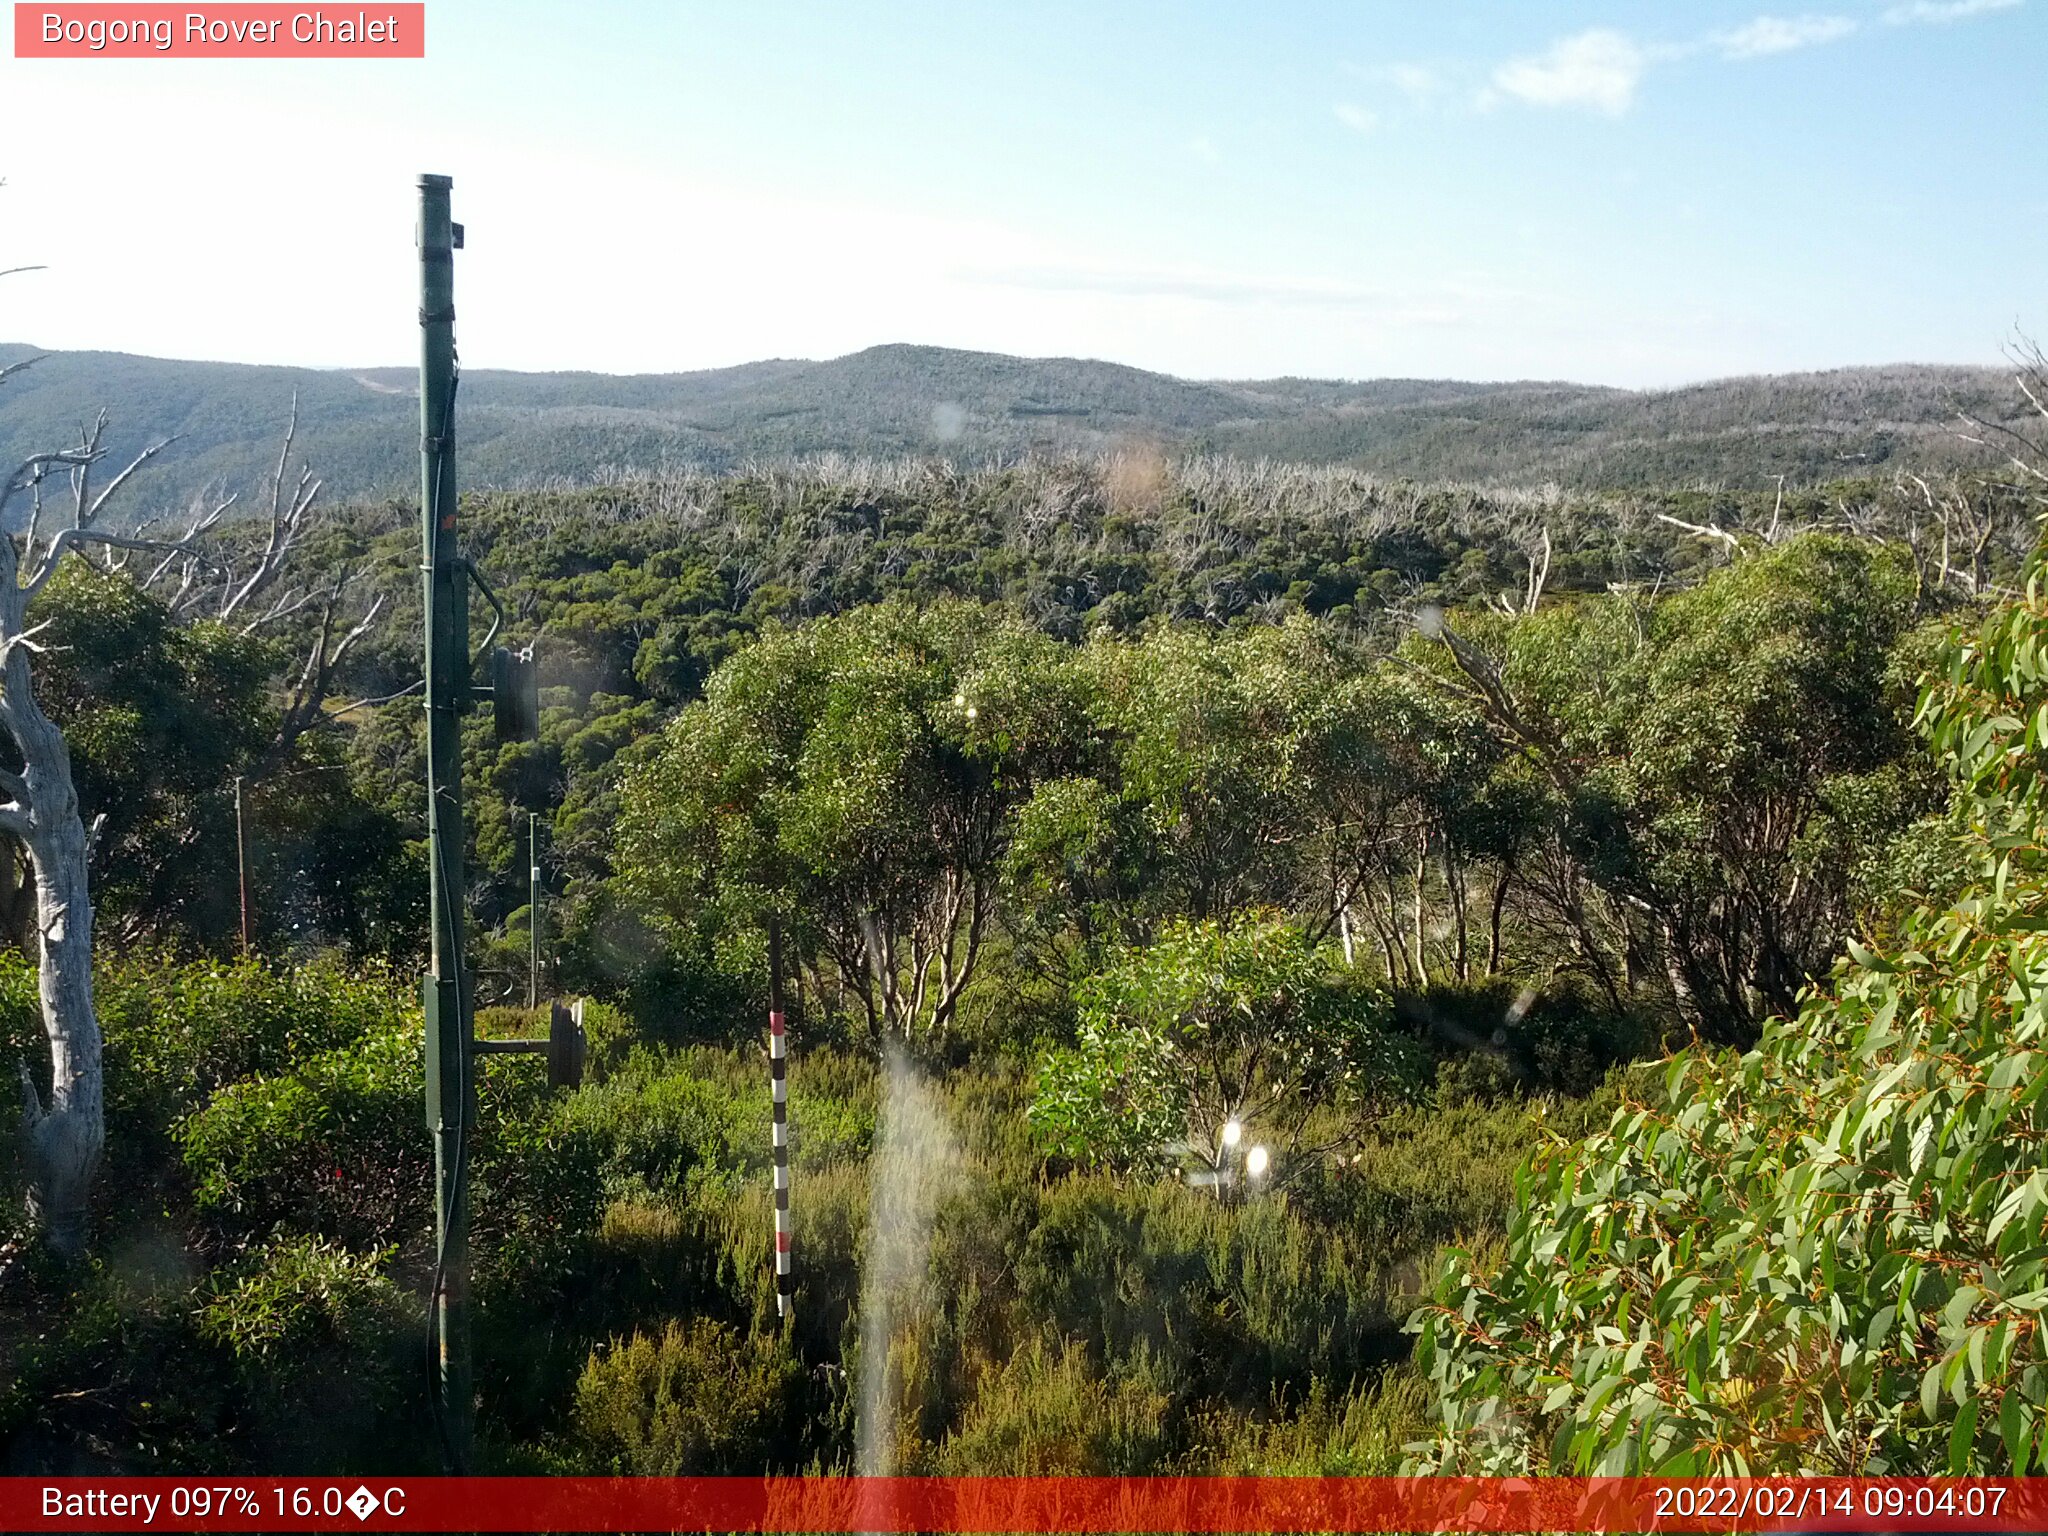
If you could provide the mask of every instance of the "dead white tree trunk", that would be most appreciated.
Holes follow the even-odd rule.
[[[29,1063],[20,1063],[30,1208],[51,1250],[66,1258],[82,1255],[88,1238],[91,1191],[105,1141],[101,1035],[93,995],[92,954],[93,915],[88,885],[88,834],[82,820],[68,751],[61,729],[45,714],[34,693],[31,662],[40,625],[29,621],[30,610],[69,550],[89,544],[134,549],[169,550],[167,543],[101,531],[93,525],[114,492],[167,443],[151,446],[96,492],[90,475],[102,458],[103,415],[72,450],[31,456],[0,485],[0,527],[13,498],[26,492],[32,512],[22,536],[0,534],[0,759],[0,816],[0,831],[17,838],[27,851],[35,882],[39,999],[50,1059],[49,1093],[41,1092]],[[69,480],[72,507],[68,522],[40,545],[46,480]]]
[[[20,1065],[30,1180],[31,1215],[39,1220],[50,1249],[66,1258],[83,1254],[87,1237],[90,1196],[104,1141],[101,1037],[93,997],[91,905],[87,882],[87,842],[63,734],[43,712],[32,691],[23,588],[17,578],[14,541],[0,537],[0,640],[6,659],[0,666],[0,724],[12,739],[24,766],[0,781],[12,801],[0,810],[0,826],[26,846],[35,876],[40,1005],[51,1058],[50,1091],[44,1099],[26,1062]]]
[[[0,771],[0,791],[10,798],[0,809],[0,830],[12,834],[27,849],[35,879],[40,1004],[51,1061],[50,1093],[44,1098],[27,1063],[20,1064],[31,1209],[53,1251],[71,1258],[84,1251],[91,1188],[104,1143],[101,1041],[93,996],[91,959],[92,915],[87,884],[86,840],[64,739],[35,699],[30,668],[34,629],[26,620],[27,603],[40,583],[23,584],[16,541],[0,536],[0,725],[19,758],[20,768]],[[15,490],[34,488],[57,466],[82,473],[88,466],[75,455],[49,455],[29,462],[0,489],[0,513]]]

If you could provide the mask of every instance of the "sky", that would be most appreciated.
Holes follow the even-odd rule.
[[[1453,0],[806,0],[428,0],[425,60],[0,60],[0,267],[43,266],[0,281],[0,340],[179,357],[343,367],[408,363],[416,357],[415,176],[448,173],[468,240],[456,267],[459,345],[467,366],[663,373],[912,342],[1032,355],[1098,357],[1186,376],[1558,378],[1647,388],[1738,374],[1902,361],[1996,363],[2016,332],[2048,336],[2048,0],[1846,0],[1771,11],[1740,3],[1457,3]]]

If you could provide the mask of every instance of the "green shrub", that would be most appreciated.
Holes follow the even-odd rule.
[[[579,1323],[588,1323],[590,1332],[624,1332],[674,1316],[700,1314],[730,1315],[734,1311],[717,1292],[717,1253],[703,1240],[695,1212],[679,1209],[673,1204],[636,1196],[614,1200],[604,1211],[592,1240],[588,1271],[582,1278]]]
[[[1266,1413],[1249,1414],[1231,1409],[1192,1412],[1188,1432],[1191,1444],[1183,1459],[1186,1470],[1221,1475],[1359,1477],[1396,1476],[1410,1446],[1430,1433],[1435,1403],[1429,1384],[1405,1366],[1387,1370],[1370,1385],[1344,1395],[1317,1381],[1299,1404],[1275,1402]]]
[[[251,1079],[228,1086],[180,1126],[176,1135],[199,1209],[241,1235],[258,1233],[280,1225],[362,1247],[400,1242],[420,1231],[431,1208],[432,1146],[423,1124],[423,1075],[417,1030],[386,1029],[343,1049],[314,1057],[282,1076]]]
[[[222,1086],[257,1075],[279,1073],[304,1060],[396,1026],[418,1010],[412,990],[384,973],[352,971],[330,956],[299,965],[276,965],[258,960],[173,962],[148,954],[100,963],[95,992],[108,1042],[110,1090],[119,1076],[137,1090],[130,1102],[156,1097],[178,1108],[196,1107]]]
[[[773,1340],[758,1335],[743,1337],[724,1324],[698,1319],[685,1324],[671,1322],[657,1337],[638,1332],[592,1354],[576,1387],[572,1421],[573,1443],[582,1464],[621,1475],[664,1476],[760,1473],[776,1465],[790,1427],[792,1401],[802,1375],[796,1361]]]
[[[591,998],[585,1000],[583,1017],[587,1044],[586,1074],[593,1082],[601,1082],[623,1065],[637,1037],[632,1018],[626,1011],[610,1003]]]
[[[1141,1355],[1126,1369],[1104,1374],[1090,1363],[1086,1350],[1070,1341],[1055,1353],[1034,1339],[985,1380],[979,1393],[967,1407],[959,1428],[938,1448],[934,1470],[945,1476],[1134,1476],[1156,1471],[1167,1444],[1172,1389],[1149,1356]]]
[[[792,1202],[795,1213],[797,1293],[793,1334],[804,1357],[823,1361],[844,1358],[856,1322],[861,1280],[859,1262],[870,1211],[871,1188],[866,1168],[841,1165],[797,1174]],[[767,1179],[757,1178],[735,1185],[708,1185],[693,1193],[685,1215],[713,1269],[706,1279],[735,1317],[765,1319],[774,1316],[773,1202]]]
[[[1533,1138],[1542,1135],[1583,1135],[1605,1122],[1618,1100],[1618,1088],[1611,1084],[1587,1099],[1442,1103],[1399,1110],[1377,1122],[1350,1153],[1327,1162],[1289,1190],[1290,1209],[1312,1223],[1342,1233],[1371,1235],[1376,1253],[1403,1266],[1403,1290],[1419,1296],[1429,1284],[1422,1270],[1439,1248],[1500,1231],[1514,1208],[1516,1170],[1526,1158]]]
[[[604,1147],[605,1178],[611,1195],[681,1190],[707,1180],[765,1177],[771,1161],[769,1067],[763,1054],[699,1048],[680,1051],[637,1049],[601,1083],[591,1086],[569,1103],[569,1120]],[[865,1157],[875,1131],[873,1063],[825,1050],[791,1064],[789,1118],[792,1162],[808,1170]]]
[[[406,1310],[382,1270],[389,1254],[357,1254],[317,1238],[291,1237],[269,1243],[240,1265],[216,1277],[199,1311],[199,1336],[224,1348],[241,1365],[272,1380],[283,1371],[302,1369],[322,1353],[348,1349],[358,1335],[383,1316]]]
[[[97,1259],[37,1296],[25,1298],[11,1286],[4,1339],[6,1369],[0,1371],[0,1437],[15,1465],[64,1460],[117,1428],[137,1470],[189,1472],[232,1465],[224,1434],[234,1416],[235,1378],[231,1361],[198,1338],[191,1281],[147,1289],[131,1285],[116,1265]]]
[[[1452,1107],[1468,1104],[1493,1105],[1519,1097],[1526,1079],[1515,1062],[1502,1050],[1482,1047],[1445,1056],[1436,1063],[1435,1097],[1440,1105]]]
[[[606,1206],[602,1140],[578,1116],[584,1089],[573,1094],[550,1088],[538,1062],[527,1057],[480,1062],[477,1127],[469,1146],[474,1165],[472,1193],[473,1270],[480,1301],[488,1302],[494,1293],[531,1298],[548,1296],[577,1263]]]
[[[198,1207],[231,1234],[245,1238],[274,1229],[321,1235],[358,1248],[419,1241],[430,1228],[434,1147],[424,1124],[424,1078],[417,1026],[382,1031],[346,1048],[311,1058],[286,1074],[232,1084],[179,1127],[178,1140]],[[532,1063],[479,1061],[477,1127],[469,1146],[474,1260],[479,1288],[514,1274],[542,1283],[604,1208],[596,1142]]]
[[[356,1254],[317,1238],[289,1237],[271,1241],[206,1282],[197,1312],[197,1334],[228,1357],[237,1389],[236,1423],[264,1464],[295,1467],[416,1466],[431,1462],[407,1428],[419,1425],[424,1375],[420,1367],[421,1309],[384,1275],[385,1254]]]
[[[1049,1147],[1069,1159],[1118,1167],[1163,1170],[1187,1163],[1214,1170],[1223,1166],[1221,1127],[1240,1122],[1247,1142],[1264,1143],[1277,1157],[1276,1180],[1291,1177],[1321,1154],[1321,1140],[1303,1135],[1315,1110],[1338,1111],[1342,1130],[1355,1129],[1370,1108],[1415,1097],[1422,1070],[1412,1042],[1395,1034],[1388,997],[1332,970],[1327,957],[1292,925],[1269,914],[1248,913],[1224,922],[1174,920],[1149,946],[1125,948],[1080,987],[1081,1019],[1075,1046],[1046,1052],[1030,1116]]]
[[[109,1184],[118,1192],[155,1182],[180,1119],[203,1107],[221,1087],[256,1076],[283,1073],[305,1060],[392,1029],[418,1013],[411,991],[380,970],[352,971],[326,955],[294,967],[253,960],[179,960],[162,952],[102,952],[95,966],[95,997],[105,1044]],[[32,1062],[47,1075],[34,963],[13,949],[0,949],[0,1049],[11,1059]]]
[[[436,1463],[424,1402],[419,1307],[384,1276],[381,1256],[358,1256],[319,1241],[295,1238],[261,1245],[222,1270],[202,1274],[166,1231],[127,1230],[106,1244],[107,1255],[39,1297],[9,1296],[8,1370],[0,1373],[0,1437],[17,1465],[81,1464],[113,1453],[134,1470],[188,1475],[253,1469],[422,1471]],[[43,1309],[33,1327],[20,1306]]]
[[[603,1146],[605,1174],[615,1192],[636,1188],[654,1191],[680,1189],[693,1174],[701,1178],[749,1166],[764,1166],[767,1158],[766,1112],[752,1115],[722,1087],[673,1068],[655,1068],[643,1059],[642,1070],[627,1070],[577,1096],[569,1116]],[[758,1135],[748,1121],[756,1117],[762,1122]]]
[[[474,1033],[480,1039],[536,1038],[547,1033],[551,1011],[545,1006],[537,1009],[509,1006],[490,1006],[476,1009],[474,1020]]]
[[[971,1229],[946,1229],[933,1258],[945,1291],[965,1288],[941,1269],[957,1247],[986,1242],[986,1257],[1012,1265],[1017,1324],[1048,1327],[1065,1337],[1099,1340],[1105,1360],[1128,1360],[1148,1351],[1184,1380],[1191,1397],[1219,1397],[1244,1407],[1262,1404],[1276,1386],[1302,1395],[1316,1377],[1347,1383],[1401,1353],[1402,1282],[1395,1267],[1402,1255],[1300,1216],[1278,1197],[1233,1204],[1172,1184],[1131,1187],[1098,1175],[1054,1182],[1024,1211],[1026,1230],[1012,1233],[981,1215]]]

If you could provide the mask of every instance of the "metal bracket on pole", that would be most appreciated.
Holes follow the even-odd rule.
[[[581,1084],[587,1055],[587,1040],[583,1024],[583,1004],[580,998],[573,1007],[556,1000],[551,1005],[550,1034],[544,1038],[504,1039],[479,1039],[473,1047],[476,1054],[540,1054],[546,1056],[550,1086],[574,1088]]]

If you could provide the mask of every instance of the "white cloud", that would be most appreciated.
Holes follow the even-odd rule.
[[[1493,72],[1491,91],[1481,100],[1484,105],[1497,93],[1536,106],[1586,108],[1617,116],[1628,110],[1647,61],[1644,52],[1632,39],[1613,29],[1596,28],[1559,41],[1542,54],[1508,61]]]
[[[1786,18],[1766,15],[1758,17],[1738,28],[1715,35],[1712,41],[1723,57],[1729,59],[1746,59],[1782,53],[1838,40],[1855,32],[1859,23],[1853,18],[1840,15],[1804,15]]]
[[[1394,85],[1412,100],[1419,104],[1434,98],[1441,89],[1442,83],[1436,71],[1427,66],[1410,63],[1402,63],[1388,67],[1388,77]]]
[[[1632,106],[1644,75],[1650,68],[1708,54],[1730,62],[1754,59],[1832,43],[1856,34],[1866,24],[1854,16],[1835,13],[1804,13],[1792,16],[1760,15],[1736,27],[1673,43],[1642,42],[1612,28],[1596,28],[1557,41],[1542,53],[1512,59],[1496,68],[1475,102],[1482,110],[1497,107],[1506,97],[1535,106],[1585,108],[1620,117]],[[1902,0],[1881,15],[1889,25],[1937,24],[2019,7],[2026,0]],[[1417,90],[1428,90],[1440,81],[1427,70],[1413,77]],[[1382,76],[1402,85],[1401,77],[1382,72]]]
[[[1505,97],[1536,106],[1585,108],[1620,117],[1632,106],[1642,79],[1649,67],[1709,53],[1727,61],[1751,60],[1836,42],[1857,33],[1865,24],[1854,16],[1835,13],[1805,13],[1791,16],[1759,15],[1737,27],[1678,43],[1642,43],[1615,29],[1596,28],[1559,40],[1542,53],[1509,60],[1492,71],[1490,84],[1475,97],[1480,109],[1496,108]],[[1881,13],[1881,21],[1890,26],[1940,25],[2019,8],[2027,0],[1902,0]],[[1371,73],[1394,84],[1419,104],[1442,85],[1441,76],[1421,66],[1395,65]]]
[[[1408,106],[1419,112],[1431,112],[1444,105],[1453,84],[1452,78],[1437,67],[1415,62],[1401,62],[1368,66],[1347,62],[1341,66],[1344,72],[1372,88],[1366,99],[1383,105],[1390,93],[1403,98]],[[1379,106],[1349,102],[1338,104],[1335,110],[1340,120],[1360,133],[1374,130],[1385,120]]]
[[[1414,105],[1419,107],[1432,106],[1444,91],[1445,83],[1440,73],[1432,67],[1418,63],[1404,62],[1381,67],[1368,72],[1368,77],[1391,85]]]
[[[1893,6],[1884,13],[1883,20],[1890,25],[1946,24],[1976,16],[2017,8],[2024,0],[1912,0],[1908,3]]]

